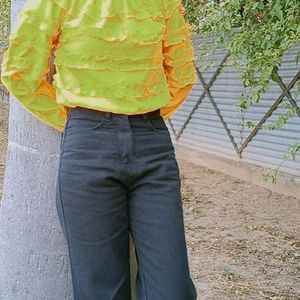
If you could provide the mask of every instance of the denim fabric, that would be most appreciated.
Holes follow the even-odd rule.
[[[130,300],[129,231],[135,244],[138,266],[138,273],[136,279],[136,300],[197,300],[196,290],[190,275],[186,244],[179,169],[169,131],[158,110],[146,114],[128,115],[104,112],[82,107],[69,109],[67,122],[62,136],[56,198],[57,212],[68,247],[72,278],[74,300]]]

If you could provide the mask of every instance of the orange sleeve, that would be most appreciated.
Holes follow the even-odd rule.
[[[178,3],[171,13],[166,19],[166,29],[163,41],[163,51],[164,61],[163,63],[171,99],[169,103],[161,108],[161,115],[165,121],[175,112],[186,99],[197,79],[197,78],[194,60],[194,51],[191,38],[191,26],[186,21],[184,15],[184,8],[181,0],[177,1]]]

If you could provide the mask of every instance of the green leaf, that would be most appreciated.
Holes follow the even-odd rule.
[[[296,56],[296,60],[295,58],[297,64],[298,62],[299,64],[300,58],[300,51],[299,51]]]
[[[251,129],[255,127],[255,123],[252,121],[247,121],[246,124],[249,130],[250,129]]]
[[[250,82],[248,78],[245,78],[244,82],[244,86],[247,87],[249,86]]]
[[[225,21],[224,25],[225,29],[230,30],[231,29],[231,25],[229,21]]]
[[[300,142],[298,142],[294,144],[289,147],[288,151],[291,156],[293,160],[296,160],[296,156],[299,151],[300,151]]]
[[[252,97],[253,101],[255,101],[257,103],[259,101],[260,97],[259,93],[257,92],[253,94]]]
[[[279,75],[278,74],[278,68],[279,67],[275,66],[272,71],[271,78],[272,80],[278,83],[281,82],[281,79]]]
[[[274,10],[277,17],[281,20],[283,17],[283,12],[280,5],[278,4],[277,3],[274,7]]]
[[[264,9],[265,7],[263,2],[259,2],[258,8],[260,9]]]

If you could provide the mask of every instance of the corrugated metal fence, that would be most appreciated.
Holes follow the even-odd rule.
[[[268,168],[276,168],[282,163],[281,170],[286,173],[300,178],[300,163],[298,154],[296,161],[290,159],[283,162],[283,157],[290,145],[300,141],[300,116],[293,117],[280,129],[272,131],[263,128],[259,130],[247,144],[243,145],[252,131],[239,125],[243,119],[258,122],[263,118],[270,108],[281,96],[283,102],[288,100],[284,95],[283,89],[291,84],[300,70],[295,61],[296,52],[300,51],[298,47],[285,54],[283,64],[279,70],[279,74],[283,80],[283,87],[274,82],[268,92],[261,97],[259,104],[252,107],[244,113],[236,104],[239,96],[244,89],[238,77],[239,75],[236,69],[227,66],[219,73],[218,68],[226,59],[226,49],[218,48],[214,55],[204,58],[215,61],[215,66],[206,71],[202,71],[199,67],[201,63],[202,57],[197,58],[197,66],[200,72],[198,81],[195,85],[188,98],[173,115],[168,124],[174,144],[181,144],[198,150],[234,160],[239,160],[256,165]],[[284,108],[277,107],[262,126],[266,126],[277,119]],[[195,53],[198,57],[199,43],[205,43],[205,39],[195,34],[193,41]],[[296,86],[289,91],[291,96],[299,106],[299,101],[296,94]],[[203,88],[206,84],[207,89]]]

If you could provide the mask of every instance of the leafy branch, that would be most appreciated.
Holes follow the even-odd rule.
[[[208,42],[204,45],[200,45],[200,53],[207,56],[215,51],[219,45],[225,46],[230,53],[230,59],[225,64],[236,68],[240,74],[240,79],[244,87],[244,93],[240,95],[237,101],[237,105],[243,111],[260,102],[261,95],[268,91],[272,82],[282,82],[278,72],[282,62],[284,53],[299,44],[300,38],[300,0],[207,0],[201,3],[201,8],[196,12],[200,14],[197,31],[208,38]],[[289,119],[297,115],[300,116],[299,109],[295,104],[293,107],[289,107],[274,123],[266,127],[270,130],[277,130],[287,123]],[[285,159],[290,158],[296,159],[296,155],[300,152],[299,147],[300,142],[289,147],[288,152],[289,155],[284,155]],[[242,121],[242,124],[252,128],[255,126],[253,120]],[[186,5],[193,7],[194,0],[187,0]],[[297,64],[300,60],[300,50],[295,57]],[[295,84],[300,92],[300,80]],[[279,174],[278,170],[275,170],[275,177]]]

